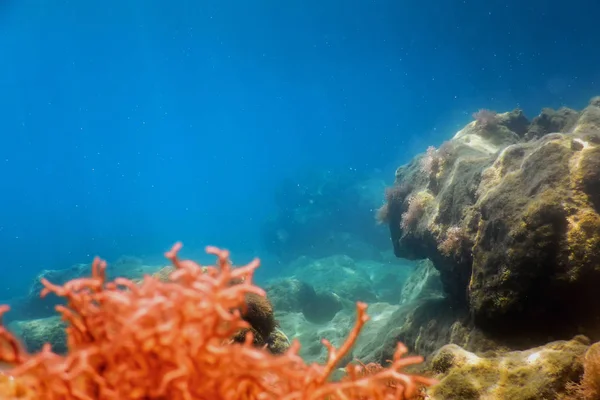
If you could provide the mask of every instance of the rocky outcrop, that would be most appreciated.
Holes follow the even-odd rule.
[[[386,192],[386,203],[377,215],[389,225],[395,256],[412,259],[430,258],[439,272],[448,300],[471,315],[476,326],[499,336],[523,335],[542,344],[550,338],[569,338],[581,332],[595,339],[600,336],[599,306],[600,298],[596,293],[600,278],[600,98],[594,98],[582,113],[566,109],[556,111],[546,110],[529,124],[519,110],[502,114],[487,114],[468,125],[438,149],[433,148],[397,170],[395,185]]]

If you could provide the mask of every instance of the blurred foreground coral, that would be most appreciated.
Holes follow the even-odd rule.
[[[422,363],[422,357],[404,357],[407,349],[400,343],[390,367],[370,372],[360,365],[349,364],[346,368],[346,378],[334,383],[329,378],[338,363],[350,350],[367,318],[365,304],[358,303],[356,325],[343,345],[338,350],[325,341],[330,357],[325,365],[307,364],[298,356],[299,345],[296,341],[283,355],[273,355],[263,348],[254,346],[252,335],[247,335],[244,343],[237,343],[231,338],[250,327],[241,317],[247,294],[265,296],[263,290],[252,284],[253,271],[260,265],[257,259],[245,266],[233,268],[227,251],[209,247],[206,252],[218,256],[217,266],[202,269],[195,262],[178,259],[177,254],[181,246],[177,243],[167,255],[175,268],[167,282],[148,275],[138,284],[121,277],[107,283],[105,275],[106,262],[96,258],[93,263],[91,277],[73,280],[60,287],[44,280],[43,295],[54,293],[67,299],[67,306],[56,307],[67,322],[68,353],[64,356],[53,353],[47,344],[39,354],[28,355],[15,338],[4,328],[0,326],[0,361],[14,366],[0,375],[0,399],[56,400],[63,399],[99,400],[156,399],[166,400],[273,399],[410,399],[418,397],[420,387],[436,383],[431,379],[401,371],[407,366]],[[7,311],[8,306],[0,307],[0,316]]]

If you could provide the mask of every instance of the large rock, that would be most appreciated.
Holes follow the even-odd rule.
[[[556,341],[540,347],[522,351],[504,352],[488,355],[478,355],[467,351],[453,344],[442,347],[432,359],[431,366],[441,382],[429,389],[428,394],[432,400],[460,399],[464,400],[497,399],[525,400],[556,399],[558,395],[568,394],[569,383],[578,381],[583,371],[583,357],[590,343],[583,337],[577,337],[569,341]]]
[[[540,343],[552,338],[567,338],[582,332],[596,340],[600,335],[598,312],[600,297],[596,293],[600,278],[600,99],[593,99],[583,112],[561,110],[553,117],[540,117],[531,125],[524,124],[522,112],[518,111],[481,118],[469,124],[438,149],[432,148],[396,172],[396,183],[386,192],[387,203],[379,212],[380,218],[388,223],[396,256],[411,259],[431,258],[437,268],[450,301],[469,311],[478,326],[496,334],[539,336]]]

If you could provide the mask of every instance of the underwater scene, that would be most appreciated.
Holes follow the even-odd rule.
[[[270,2],[163,0],[79,1],[3,0],[0,4],[0,252],[0,400],[600,400],[600,16],[600,3],[590,0],[473,1],[317,0]]]

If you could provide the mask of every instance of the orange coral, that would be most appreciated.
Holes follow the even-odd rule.
[[[253,271],[259,266],[258,259],[240,268],[232,268],[227,251],[210,247],[206,250],[218,258],[217,267],[202,268],[194,262],[178,259],[177,253],[181,246],[177,243],[167,255],[175,268],[167,283],[149,275],[138,285],[128,279],[118,278],[112,282],[106,282],[105,262],[97,258],[93,262],[91,277],[73,280],[60,287],[45,281],[42,295],[52,293],[66,298],[68,305],[56,307],[67,322],[68,355],[62,356],[53,353],[47,344],[39,354],[27,355],[15,339],[4,328],[0,328],[0,360],[17,365],[0,379],[0,394],[5,398],[57,400],[126,400],[130,399],[193,400],[269,399],[286,400],[323,399],[411,399],[417,395],[418,387],[435,383],[431,379],[401,372],[404,367],[422,362],[422,357],[403,357],[407,349],[400,344],[390,368],[365,376],[354,364],[347,367],[348,377],[339,382],[329,382],[329,377],[339,362],[350,350],[367,318],[365,304],[357,303],[357,323],[345,343],[338,350],[325,340],[330,355],[325,365],[305,364],[298,354],[299,345],[296,341],[285,354],[276,356],[264,349],[251,346],[252,338],[249,334],[245,343],[232,343],[230,339],[238,332],[249,327],[240,315],[247,294],[265,295],[263,290],[252,284]],[[3,306],[0,315],[9,309]]]

